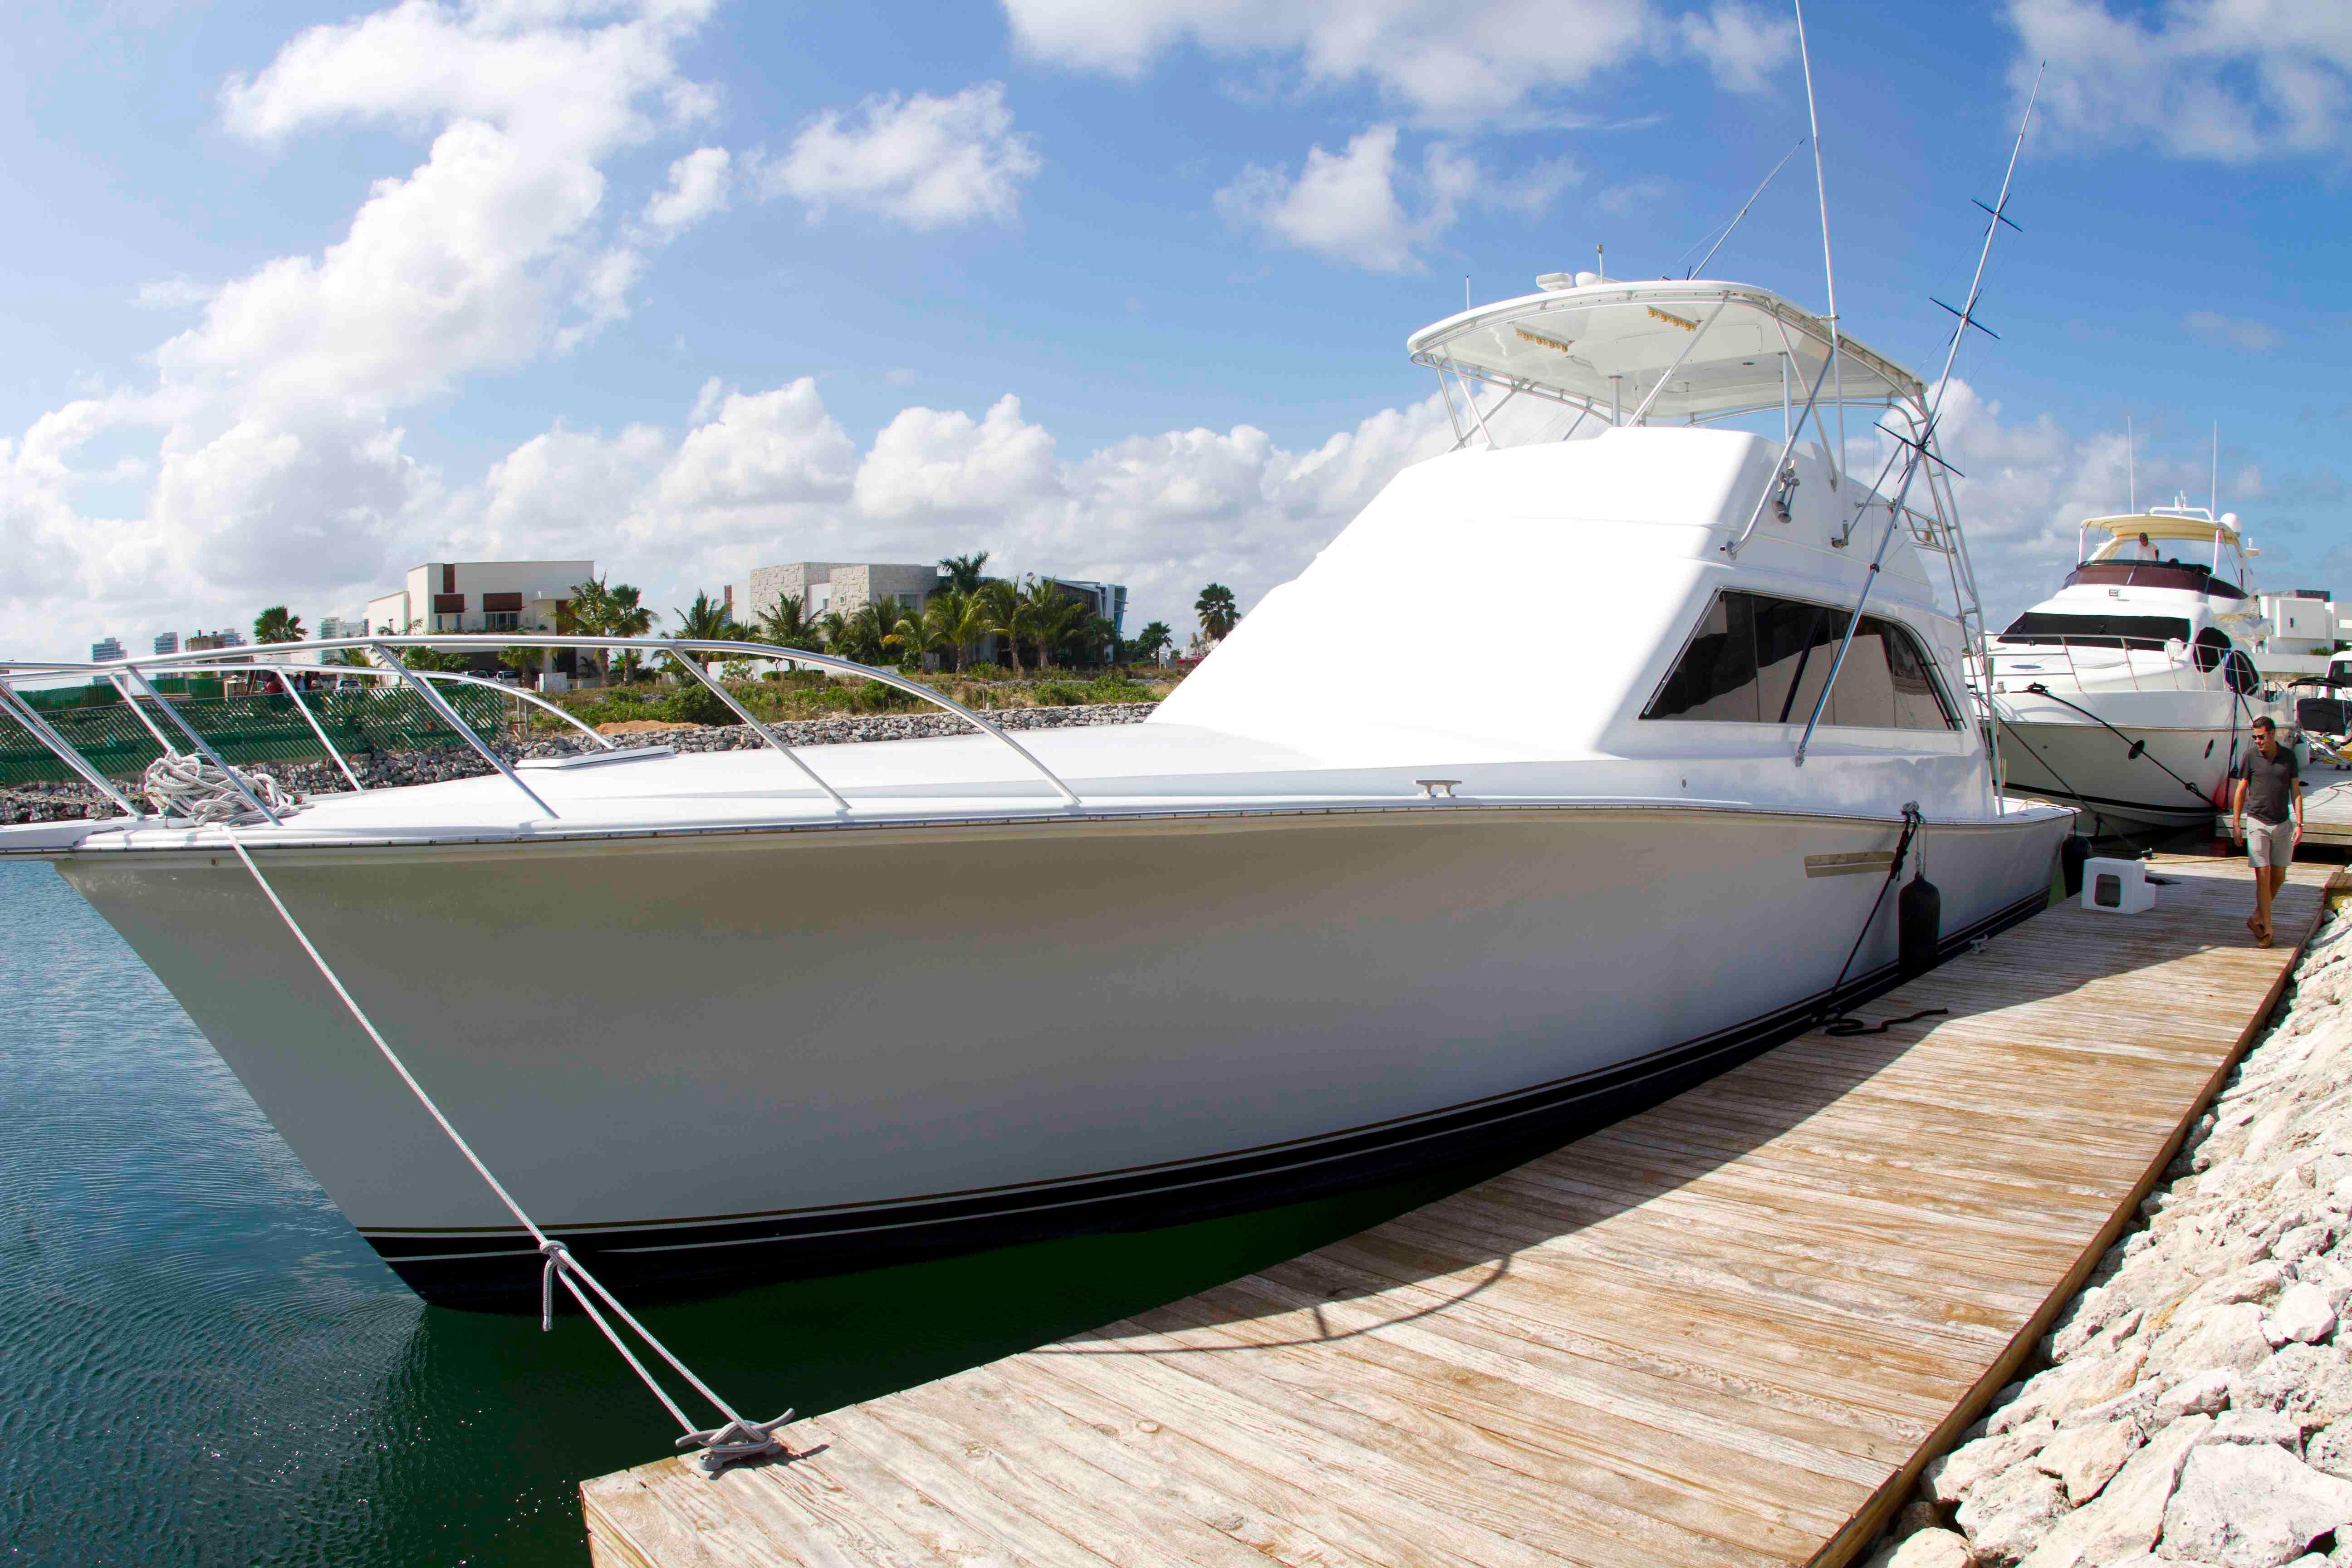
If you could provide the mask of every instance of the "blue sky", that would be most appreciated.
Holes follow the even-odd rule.
[[[1297,571],[1399,467],[1442,447],[1444,420],[1402,340],[1475,296],[1507,296],[1606,246],[1613,276],[1666,273],[1805,130],[1788,13],[1736,0],[1146,0],[806,10],[688,0],[326,7],[123,2],[19,12],[0,173],[9,253],[0,392],[0,646],[26,653],[249,620],[265,603],[341,614],[423,559],[587,554],[666,607],[773,560],[913,559],[987,547],[1003,565],[1129,582],[1134,617],[1184,622],[1202,582],[1228,582],[1245,604]],[[2352,9],[2258,0],[2021,0],[1980,9],[1817,3],[1809,13],[1843,319],[1864,342],[1931,373],[1968,268],[2035,60],[2052,68],[1983,310],[2002,339],[1969,345],[1948,435],[1995,615],[2054,586],[2079,516],[2123,506],[2125,415],[2138,430],[2142,501],[2178,485],[2203,499],[2210,425],[2221,424],[2223,505],[2246,518],[2266,584],[2352,587],[2340,451],[2352,428],[2345,155],[2352,141]],[[1799,156],[1709,270],[1822,303],[1820,239],[1808,158]]]

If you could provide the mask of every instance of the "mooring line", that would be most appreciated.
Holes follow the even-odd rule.
[[[647,1329],[561,1242],[548,1237],[490,1170],[379,1031],[313,943],[248,853],[232,826],[219,825],[237,857],[293,936],[368,1037],[449,1140],[511,1215],[530,1235],[545,1260],[542,1278],[542,1331],[551,1330],[553,1284],[558,1279],[620,1354],[685,1431],[677,1447],[700,1448],[705,1473],[714,1473],[729,1463],[762,1457],[791,1458],[791,1451],[774,1433],[794,1416],[791,1410],[769,1422],[751,1422],[739,1414]],[[727,1419],[717,1426],[699,1430],[582,1289],[583,1282],[651,1350]]]

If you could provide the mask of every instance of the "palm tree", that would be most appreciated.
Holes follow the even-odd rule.
[[[692,604],[683,611],[674,609],[672,613],[678,624],[678,630],[671,635],[676,639],[718,641],[731,640],[740,629],[733,620],[730,608],[724,601],[712,601],[705,591],[698,590]],[[707,666],[714,655],[696,653],[688,656]]]
[[[947,580],[947,586],[966,595],[975,592],[982,584],[982,570],[992,552],[984,551],[943,558],[938,563],[941,574]]]
[[[1115,664],[1119,660],[1120,642],[1115,624],[1106,617],[1090,612],[1068,634],[1082,659]]]
[[[580,635],[594,637],[634,637],[646,635],[657,614],[642,605],[640,589],[626,584],[614,584],[593,578],[572,587],[570,616]],[[595,650],[601,679],[609,682],[612,665],[612,649]],[[635,669],[641,661],[633,658],[624,661],[625,671]]]
[[[271,644],[303,641],[308,636],[299,618],[289,614],[286,605],[277,605],[264,609],[254,623],[255,638],[257,643]]]
[[[1147,624],[1137,637],[1129,643],[1128,651],[1131,658],[1156,662],[1163,651],[1171,648],[1175,642],[1172,631],[1165,622],[1155,620]]]
[[[804,615],[804,596],[780,594],[776,603],[759,616],[755,634],[758,639],[780,647],[812,650],[815,642],[814,626]]]
[[[1014,584],[998,578],[984,583],[973,597],[986,622],[982,634],[1003,637],[1011,667],[1016,677],[1023,673],[1020,648],[1021,638],[1031,630],[1028,601]]]
[[[973,647],[993,630],[991,614],[977,594],[949,587],[933,595],[925,607],[924,616],[930,647],[949,653],[951,669],[961,672]]]
[[[1040,578],[1032,578],[1023,596],[1029,610],[1029,626],[1039,647],[1042,668],[1053,668],[1055,651],[1082,622],[1081,617],[1091,613],[1084,601],[1069,595],[1057,584]]]
[[[1204,635],[1211,642],[1219,641],[1230,635],[1240,616],[1233,593],[1229,588],[1213,582],[1204,587],[1194,605]]]
[[[860,662],[873,664],[885,663],[893,637],[904,614],[894,596],[871,600],[847,615],[833,651]]]
[[[846,650],[852,635],[848,619],[839,611],[829,610],[817,617],[812,624],[813,630],[825,650],[843,658],[851,657]]]
[[[939,625],[925,609],[900,608],[895,599],[878,600],[877,623],[887,620],[890,629],[879,638],[885,647],[895,647],[899,651],[901,663],[919,660],[923,655],[942,647]]]

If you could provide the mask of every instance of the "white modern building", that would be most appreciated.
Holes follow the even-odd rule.
[[[180,649],[180,637],[175,631],[159,634],[153,638],[152,650],[155,655],[176,654]]]
[[[476,633],[522,630],[553,632],[575,586],[595,576],[593,560],[543,560],[425,563],[407,572],[402,589],[369,601],[365,625],[375,633],[394,635],[431,632]]]
[[[2342,629],[2337,607],[2325,588],[2260,594],[2263,625],[2253,656],[2262,675],[2284,679],[2326,675]]]
[[[119,660],[126,657],[126,649],[119,637],[110,636],[91,644],[91,662],[106,662]]]

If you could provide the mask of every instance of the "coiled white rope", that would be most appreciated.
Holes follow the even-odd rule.
[[[253,825],[268,819],[255,808],[236,788],[238,782],[280,818],[306,806],[308,799],[284,788],[269,773],[224,767],[195,754],[166,754],[151,763],[142,773],[140,790],[162,815],[183,816],[196,827]]]
[[[740,1415],[649,1331],[559,1241],[549,1237],[500,1183],[384,1039],[298,923],[234,832],[225,829],[232,848],[314,965],[396,1074],[504,1206],[530,1235],[545,1260],[542,1274],[542,1331],[551,1330],[554,1286],[559,1279],[614,1347],[685,1430],[676,1447],[699,1449],[704,1473],[714,1474],[730,1463],[759,1458],[792,1458],[793,1453],[774,1433],[794,1417],[791,1409],[771,1421],[754,1422]],[[634,1334],[726,1418],[719,1426],[699,1430],[601,1312],[587,1292],[593,1291]]]

